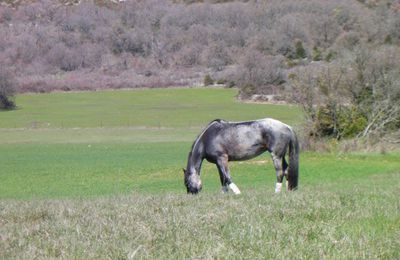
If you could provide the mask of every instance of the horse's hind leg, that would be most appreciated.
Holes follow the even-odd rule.
[[[271,152],[273,162],[276,172],[277,182],[275,188],[275,193],[279,193],[281,191],[283,178],[284,176],[284,172],[286,169],[284,171],[284,157],[277,156],[276,154],[272,153]],[[285,161],[286,165],[288,164]],[[287,169],[287,166],[286,167]]]
[[[286,188],[288,191],[288,179],[287,181],[288,175],[288,164],[285,158],[285,156],[283,156],[282,159],[282,169],[283,173],[286,178]]]

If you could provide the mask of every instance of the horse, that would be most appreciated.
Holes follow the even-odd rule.
[[[188,156],[187,165],[186,169],[182,169],[184,173],[184,182],[188,193],[196,194],[202,190],[202,183],[200,177],[201,166],[204,159],[211,163],[216,164],[218,170],[223,193],[227,193],[230,189],[234,194],[241,194],[240,190],[232,180],[228,166],[228,161],[239,161],[251,159],[267,151],[271,154],[272,159],[276,174],[277,181],[275,185],[275,193],[281,192],[283,178],[286,177],[286,187],[288,191],[296,190],[298,186],[299,166],[299,144],[296,134],[290,126],[272,118],[259,119],[259,120],[240,122],[231,122],[221,119],[217,119],[210,122],[198,136],[193,143]],[[285,158],[287,151],[289,152],[289,165]]]

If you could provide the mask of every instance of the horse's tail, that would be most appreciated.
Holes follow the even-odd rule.
[[[297,189],[298,184],[299,170],[299,145],[297,137],[294,131],[292,129],[292,135],[289,144],[289,162],[287,180],[288,178],[288,190],[293,190]]]

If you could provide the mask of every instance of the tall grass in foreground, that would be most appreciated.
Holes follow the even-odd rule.
[[[369,258],[400,259],[400,235],[400,179],[398,173],[375,175],[357,182],[351,181],[342,189],[330,189],[331,185],[308,186],[297,192],[276,194],[269,191],[255,190],[248,190],[239,196],[227,195],[216,193],[204,193],[198,196],[163,194],[154,195],[132,194],[128,196],[77,200],[0,201],[0,259],[30,258],[85,258],[100,259],[161,258],[245,258],[249,259],[262,258],[284,259],[303,258],[308,259],[331,258]]]

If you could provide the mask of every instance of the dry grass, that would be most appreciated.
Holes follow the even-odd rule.
[[[246,192],[240,196],[216,194],[203,194],[196,196],[169,194],[149,195],[133,194],[123,197],[114,197],[80,200],[58,200],[0,201],[0,259],[30,258],[83,258],[88,259],[177,258],[276,258],[280,259],[303,258],[382,258],[395,259],[400,257],[399,204],[399,174],[381,174],[353,183],[349,180],[349,186],[343,187],[331,186],[303,186],[302,191],[291,193],[273,194],[269,191],[255,190]]]

